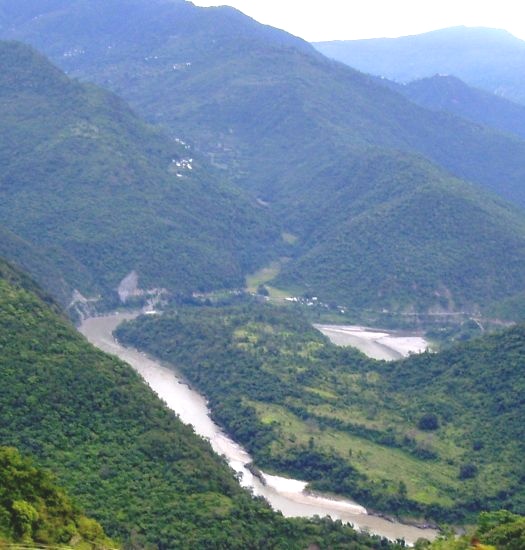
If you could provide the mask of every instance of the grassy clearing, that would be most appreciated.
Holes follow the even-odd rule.
[[[252,292],[256,292],[258,287],[263,284],[266,284],[276,277],[280,273],[281,267],[281,261],[276,260],[267,266],[260,269],[251,275],[246,276],[246,287],[248,291]]]
[[[252,274],[247,276],[245,284],[247,292],[256,293],[260,285],[264,285],[269,293],[269,298],[271,302],[279,304],[286,303],[286,298],[299,295],[303,293],[305,289],[295,288],[289,288],[285,289],[272,286],[269,283],[279,275],[283,264],[289,259],[285,258],[280,258],[282,259],[276,260]]]
[[[445,506],[453,504],[453,500],[443,493],[442,488],[446,486],[451,490],[459,489],[459,482],[454,482],[456,468],[436,461],[421,461],[398,449],[385,447],[356,436],[335,430],[325,431],[312,422],[304,421],[280,406],[252,402],[261,421],[278,427],[281,433],[280,444],[273,447],[273,451],[278,453],[298,444],[308,444],[311,437],[317,447],[334,450],[343,460],[347,461],[359,471],[365,474],[373,481],[379,482],[388,479],[395,483],[405,482],[407,486],[408,496],[424,503],[438,503]]]

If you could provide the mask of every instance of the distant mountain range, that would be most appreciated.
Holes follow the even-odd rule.
[[[406,37],[324,42],[315,43],[314,46],[325,55],[342,62],[362,71],[404,83],[438,74],[443,74],[456,76],[471,85],[520,103],[525,103],[525,75],[523,71],[525,64],[525,42],[502,30],[479,27],[472,28],[459,26]]]
[[[61,265],[74,272],[65,279],[81,281],[85,290],[114,289],[123,276],[135,269],[145,286],[158,285],[185,291],[239,285],[246,271],[285,253],[290,258],[276,282],[291,292],[316,292],[322,299],[382,311],[477,311],[485,304],[514,296],[525,283],[523,212],[486,193],[486,189],[521,207],[525,206],[525,141],[453,115],[423,108],[366,75],[324,58],[304,41],[260,24],[230,8],[197,8],[192,3],[136,0],[20,2],[16,4],[0,0],[1,36],[26,40],[46,53],[71,75],[102,84],[125,97],[140,114],[163,127],[171,136],[191,144],[196,168],[188,180],[169,173],[186,155],[184,148],[168,154],[165,140],[145,149],[163,153],[145,157],[136,181],[142,184],[125,186],[136,197],[131,217],[129,199],[104,184],[99,189],[110,194],[93,207],[104,235],[112,234],[111,243],[86,243],[87,227],[78,228],[79,188],[68,187],[73,226],[62,213],[70,242]],[[149,138],[135,130],[137,140],[125,155],[112,153],[110,166],[119,158],[132,159],[113,169],[112,186],[129,177]],[[48,214],[51,205],[41,202],[29,217],[41,216],[40,245],[48,246],[55,238]],[[6,226],[29,242],[32,236],[19,212],[6,205]],[[82,162],[98,175],[102,163],[84,155]],[[297,238],[284,250],[279,234],[283,229]],[[109,213],[124,213],[109,227]],[[110,254],[101,261],[104,248]],[[149,204],[149,211],[136,205]]]
[[[410,82],[405,85],[396,84],[390,81],[384,83],[421,106],[435,110],[448,112],[457,115],[474,122],[505,132],[512,133],[525,139],[525,106],[508,100],[504,98],[477,88],[471,87],[456,77],[450,76],[435,75],[435,76]]]

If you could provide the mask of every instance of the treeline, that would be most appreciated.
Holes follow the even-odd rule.
[[[466,534],[460,537],[456,537],[451,533],[445,534],[432,543],[419,540],[415,545],[415,550],[522,550],[525,546],[525,517],[503,510],[498,512],[486,513],[481,513],[477,521],[477,525]]]

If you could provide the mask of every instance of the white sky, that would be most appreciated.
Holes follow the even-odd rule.
[[[415,34],[458,25],[491,27],[505,29],[521,39],[525,39],[525,0],[264,0],[225,0],[221,1],[192,0],[195,5],[203,6],[230,5],[259,21],[285,30],[309,41],[314,41],[384,37],[394,37],[411,34]]]

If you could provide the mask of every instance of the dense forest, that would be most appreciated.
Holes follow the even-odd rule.
[[[87,296],[114,296],[120,281],[132,271],[137,272],[139,288],[146,289],[164,287],[173,293],[241,286],[246,273],[263,264],[279,249],[280,231],[267,212],[252,199],[223,180],[222,176],[186,144],[169,138],[139,119],[121,99],[92,85],[83,85],[69,78],[37,52],[22,44],[2,42],[0,46],[0,131],[0,186],[3,195],[0,204],[1,232],[7,236],[0,248],[7,259],[27,270],[66,306],[71,300],[71,291],[74,287]]]
[[[67,232],[66,251],[89,261],[88,271],[110,288],[134,268],[145,285],[160,285],[189,292],[224,286],[242,286],[242,273],[269,258],[289,257],[275,283],[288,294],[311,293],[321,299],[368,313],[454,312],[487,313],[487,306],[521,292],[525,281],[525,234],[523,213],[494,196],[524,206],[525,140],[450,114],[422,108],[373,78],[321,56],[311,45],[285,32],[262,25],[229,7],[203,9],[185,1],[143,0],[56,0],[45,2],[0,0],[0,37],[28,41],[71,75],[103,86],[120,95],[147,120],[161,125],[170,136],[191,143],[195,166],[202,170],[190,178],[167,178],[166,168],[181,155],[146,155],[129,136],[128,124],[118,128],[126,150],[112,148],[113,156],[83,156],[83,162],[92,164],[87,188],[101,190],[96,180],[107,181],[106,171],[118,181],[135,182],[125,188],[137,201],[118,195],[123,187],[110,180],[104,207],[97,207],[99,238],[93,243],[91,226],[78,228],[77,211],[60,211],[65,220],[57,241]],[[217,195],[210,174],[227,180],[245,200],[247,190],[254,198],[242,207],[231,193]],[[67,141],[92,147],[94,114]],[[35,235],[19,215],[7,208],[3,218],[25,239]],[[499,311],[523,314],[522,302],[516,301]],[[74,187],[67,203],[79,206],[78,189]],[[290,236],[288,247],[279,240],[281,228]],[[166,151],[158,141],[148,149]],[[25,208],[39,212],[33,200]],[[119,211],[123,215],[112,223],[108,222]],[[32,229],[46,220],[32,220]]]
[[[118,337],[173,364],[208,397],[215,419],[250,450],[258,466],[309,480],[312,488],[350,496],[370,507],[394,513],[428,517],[440,520],[463,520],[484,509],[495,510],[504,507],[522,514],[525,510],[523,453],[525,437],[523,422],[523,368],[525,356],[525,329],[522,325],[502,333],[461,344],[437,354],[428,353],[391,363],[371,360],[355,350],[333,346],[294,310],[258,305],[247,305],[229,308],[189,307],[158,317],[143,317],[117,328]]]
[[[480,513],[476,526],[463,536],[457,537],[452,533],[445,534],[431,544],[421,541],[415,544],[415,550],[522,550],[525,546],[525,518],[506,511]]]
[[[212,452],[210,445],[177,419],[129,366],[97,350],[87,343],[28,278],[0,261],[0,418],[0,443],[32,456],[36,465],[54,471],[57,482],[86,513],[100,523],[109,536],[131,548],[229,548],[288,548],[300,550],[312,543],[334,548],[388,548],[388,541],[357,534],[352,528],[328,520],[289,520],[271,510],[268,504],[242,489],[226,463]],[[62,536],[59,520],[49,506],[65,507],[64,512],[57,511],[73,537],[73,525],[96,529],[94,524],[69,515],[69,501],[47,503],[38,500],[38,493],[25,497],[10,488],[0,502],[0,510],[9,505],[10,498],[30,503],[18,508],[31,519],[35,510],[49,515],[49,527],[34,525],[39,538]],[[4,513],[0,518],[0,528],[9,535],[10,524]],[[7,459],[20,463],[14,451],[7,451]],[[47,477],[35,474],[44,484],[41,490],[48,491]],[[21,466],[25,472],[27,463],[22,460]]]
[[[8,543],[18,542],[27,545],[37,544],[52,545],[56,547],[63,545],[81,550],[99,550],[116,548],[117,544],[109,540],[104,534],[102,527],[95,521],[82,515],[62,489],[58,487],[50,474],[34,466],[31,460],[22,457],[15,448],[0,447],[0,548],[7,547]]]

